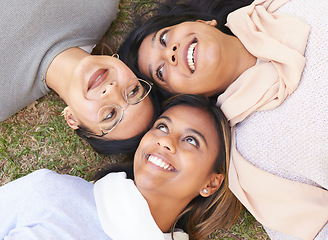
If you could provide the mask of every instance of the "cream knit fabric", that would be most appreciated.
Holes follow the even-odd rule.
[[[298,88],[278,107],[272,110],[255,112],[236,126],[236,133],[237,149],[246,159],[257,167],[271,173],[284,178],[328,189],[328,19],[326,15],[328,11],[328,1],[320,0],[314,2],[306,0],[291,0],[275,12],[292,14],[312,26],[305,51],[306,63]],[[287,239],[287,235],[268,230],[271,239]],[[328,227],[327,225],[315,239],[328,239]]]
[[[278,231],[305,239],[313,239],[327,222],[328,218],[328,192],[321,183],[314,184],[315,180],[311,178],[304,184],[300,179],[315,165],[314,173],[319,170],[326,176],[325,161],[327,155],[326,138],[326,97],[325,78],[307,79],[312,82],[299,94],[298,83],[304,84],[303,68],[310,69],[316,73],[316,66],[309,66],[303,55],[306,47],[312,21],[307,21],[306,16],[300,19],[289,14],[277,13],[277,9],[282,12],[283,6],[289,0],[255,0],[252,5],[236,10],[227,17],[227,25],[240,40],[249,52],[260,59],[259,63],[246,71],[219,96],[218,103],[228,119],[232,127],[232,143],[231,160],[229,172],[229,187],[250,212],[264,225]],[[317,11],[312,14],[321,19],[317,22],[327,27],[325,14],[319,14],[325,11],[325,2],[317,1],[314,5],[319,5]],[[289,179],[287,175],[282,177],[278,174],[296,168],[295,177]],[[307,9],[312,7],[304,0],[298,7]],[[327,52],[320,52],[322,57],[317,56],[320,65]],[[316,85],[319,80],[323,82],[316,93]],[[297,12],[296,6],[291,6],[292,11]],[[285,108],[287,102],[291,102],[291,107]],[[300,0],[292,0],[286,6]],[[318,47],[323,47],[324,43],[318,43]],[[323,76],[327,76],[326,72],[322,72]],[[313,55],[307,50],[307,55]],[[254,114],[253,111],[263,111]]]

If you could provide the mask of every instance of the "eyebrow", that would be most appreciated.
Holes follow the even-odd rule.
[[[155,42],[157,34],[159,31],[158,29],[156,32],[154,32],[152,39],[152,44],[151,42],[152,46]]]
[[[194,129],[188,128],[187,130],[192,132],[196,134],[197,135],[198,135],[202,138],[205,143],[206,146],[208,146],[207,142],[203,134],[198,131]]]
[[[161,119],[165,119],[169,122],[172,123],[172,121],[169,117],[165,116],[160,116],[160,118],[159,116],[157,120]]]
[[[151,64],[149,64],[148,68],[148,72],[152,81],[155,82],[153,75],[153,70]]]
[[[154,33],[151,40],[151,45],[153,48],[157,37],[157,35],[160,30],[158,30],[155,32]],[[152,81],[155,81],[153,74],[153,69],[150,63],[148,67],[148,72],[150,76]]]
[[[206,146],[208,146],[206,139],[203,134],[196,130],[191,128],[190,128],[185,129],[189,132],[192,132],[202,138],[205,143]],[[169,122],[172,123],[172,121],[169,117],[165,116],[161,116],[157,119],[159,120],[160,119],[165,119]]]

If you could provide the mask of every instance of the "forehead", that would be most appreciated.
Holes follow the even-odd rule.
[[[190,106],[178,105],[172,107],[165,111],[162,115],[167,117],[171,120],[172,124],[174,124],[181,129],[187,128],[191,128],[200,132],[207,138],[214,139],[218,139],[216,132],[217,132],[213,119],[208,112],[203,109]]]

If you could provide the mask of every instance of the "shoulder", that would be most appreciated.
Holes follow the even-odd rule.
[[[59,195],[59,194],[63,196],[67,194],[72,195],[84,195],[92,192],[93,184],[79,177],[63,174],[59,174],[53,171],[46,169],[42,169],[33,172],[26,176],[16,180],[13,183],[28,192],[34,192],[38,197],[42,196],[46,197],[52,195]]]
[[[61,4],[66,6],[67,7],[65,11],[69,12],[74,18],[83,18],[84,23],[97,21],[102,22],[106,21],[108,24],[108,28],[110,23],[109,20],[110,18],[112,22],[114,16],[115,18],[118,11],[119,0],[99,0],[87,1],[83,1],[83,3],[82,4],[80,0],[72,0],[68,1],[59,1]],[[86,16],[90,17],[87,19],[84,17]]]

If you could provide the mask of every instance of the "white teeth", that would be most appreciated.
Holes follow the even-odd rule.
[[[174,169],[172,166],[161,159],[156,157],[157,156],[149,156],[148,161],[149,161],[156,165],[157,166],[158,166],[166,170],[169,170],[170,171]]]
[[[95,82],[97,82],[104,74],[103,72],[102,74],[98,76]]]
[[[187,59],[189,67],[193,73],[194,69],[195,71],[194,58],[194,54],[195,48],[197,44],[197,42],[193,43],[189,46],[189,47],[187,55]]]

